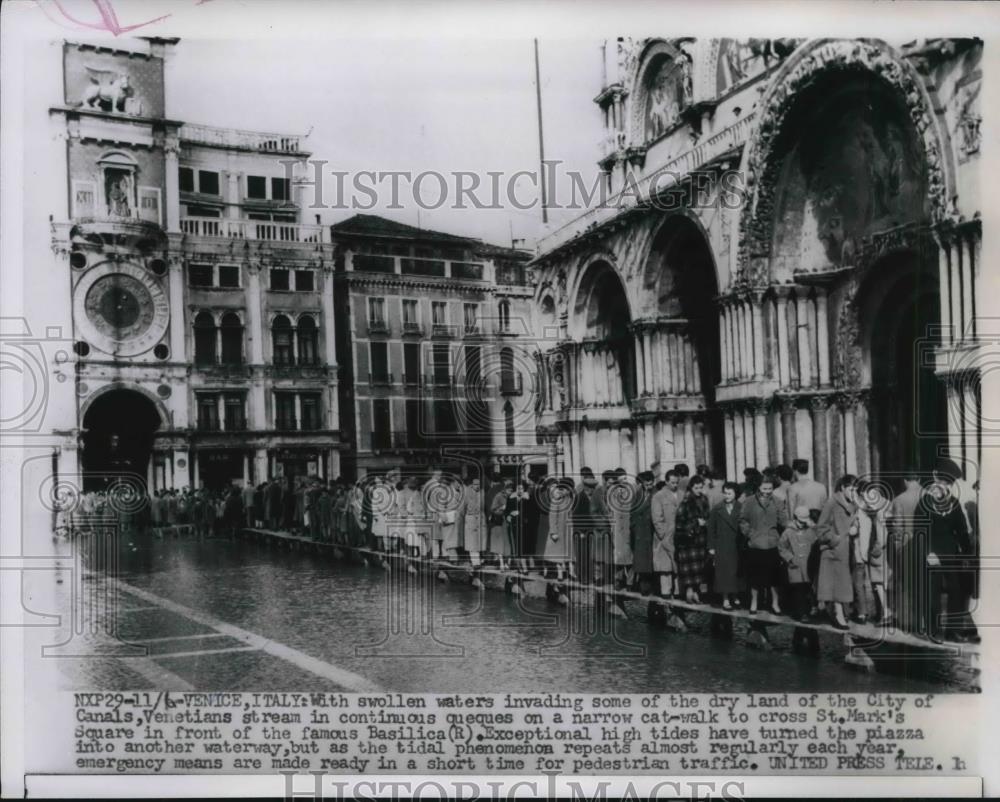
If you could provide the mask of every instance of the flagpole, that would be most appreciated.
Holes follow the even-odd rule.
[[[542,108],[541,93],[538,38],[534,38],[535,75],[539,145],[540,169],[541,207],[543,224],[548,224],[547,205],[547,198],[545,178],[544,142],[543,133]]]

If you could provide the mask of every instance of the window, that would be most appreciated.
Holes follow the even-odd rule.
[[[378,330],[382,331],[386,330],[387,326],[385,318],[385,298],[370,297],[368,300],[368,322],[370,330]]]
[[[405,403],[406,431],[406,442],[408,447],[418,448],[424,446],[424,429],[422,411],[422,401],[417,399],[407,399]]]
[[[510,303],[506,300],[501,300],[498,307],[499,323],[499,330],[502,332],[508,332],[510,329]]]
[[[306,430],[317,430],[321,428],[321,395],[318,393],[302,393],[300,396],[301,418],[301,429]]]
[[[243,347],[243,328],[241,320],[237,314],[231,312],[224,315],[221,322],[221,344],[222,348],[221,363],[225,365],[236,366],[241,365],[243,361],[242,351]]]
[[[406,384],[419,384],[420,366],[420,345],[417,343],[404,343],[403,347],[404,355],[404,380]]]
[[[290,197],[289,190],[289,182],[287,178],[272,178],[271,181],[272,194],[271,196],[273,200],[287,201]]]
[[[281,366],[289,366],[294,364],[293,331],[289,318],[284,315],[278,315],[274,320],[272,327],[273,359],[273,364]]]
[[[372,403],[372,434],[371,443],[373,449],[390,447],[391,420],[389,399],[374,399]]]
[[[221,216],[221,211],[217,208],[192,204],[186,204],[186,214],[189,216],[199,217],[218,218]]]
[[[385,342],[372,342],[370,345],[370,357],[371,371],[370,382],[373,384],[385,384],[391,382],[388,364],[388,344]]]
[[[214,286],[214,271],[212,265],[200,264],[190,264],[188,270],[189,286],[194,287],[210,287]]]
[[[465,333],[474,333],[478,332],[478,304],[472,303],[466,303],[464,306],[464,327]]]
[[[293,430],[297,429],[295,412],[295,393],[275,392],[275,428],[279,430]]]
[[[189,167],[179,167],[179,190],[182,192],[194,192],[194,176],[193,169]]]
[[[468,387],[478,385],[481,379],[481,349],[477,346],[466,346],[464,350],[465,364],[465,383]]]
[[[272,268],[270,271],[270,290],[286,291],[290,289],[289,278],[289,269]]]
[[[214,318],[210,312],[203,311],[196,316],[194,324],[195,328],[195,365],[214,365],[216,361],[216,330]]]
[[[450,383],[450,371],[449,348],[448,344],[433,344],[432,350],[433,384],[446,385]]]
[[[295,287],[296,291],[314,291],[314,271],[310,270],[295,270]]]
[[[218,269],[219,273],[219,287],[232,288],[240,288],[240,268],[236,265],[220,265]]]
[[[515,445],[515,431],[513,415],[513,407],[509,399],[504,405],[503,409],[505,424],[505,435],[506,443],[509,447]]]
[[[214,195],[219,195],[219,173],[212,171],[199,170],[198,175],[199,186],[198,191],[203,194]]]
[[[267,191],[266,178],[259,176],[251,176],[247,175],[247,197],[251,199],[266,199],[267,195]]]
[[[244,407],[244,398],[241,394],[233,393],[229,393],[224,395],[224,429],[227,431],[242,431],[246,429],[247,425]]]
[[[515,392],[515,383],[520,374],[515,374],[514,365],[513,352],[511,348],[507,347],[501,349],[500,356],[501,363],[500,368],[501,392],[507,394]]]
[[[217,396],[213,394],[198,394],[198,428],[203,431],[218,431],[220,428],[219,424]]]
[[[302,365],[313,365],[318,364],[318,330],[314,318],[309,315],[304,315],[299,319],[297,328],[298,350],[298,363]]]
[[[419,312],[418,301],[415,299],[402,299],[402,318],[404,331],[414,331],[419,330]]]
[[[158,188],[146,187],[139,187],[139,215],[141,219],[160,225],[160,192]]]
[[[447,306],[446,302],[436,301],[432,301],[432,324],[436,327],[442,327],[447,325]]]

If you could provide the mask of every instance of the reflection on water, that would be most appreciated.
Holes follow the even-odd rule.
[[[471,588],[334,561],[320,555],[283,551],[258,544],[217,540],[199,541],[156,541],[135,551],[124,548],[119,571],[126,582],[252,631],[368,678],[387,689],[416,692],[665,692],[866,690],[941,691],[940,687],[904,677],[850,672],[835,659],[799,657],[785,652],[762,652],[702,634],[665,632],[640,620],[595,622],[590,607],[561,608],[542,599],[520,599],[497,592],[479,593]],[[284,673],[292,690],[300,681],[276,660],[266,686],[279,687]],[[243,689],[236,661],[216,688]],[[156,637],[157,632],[137,630],[134,623],[122,632],[125,637]],[[261,665],[253,664],[254,682],[261,682]]]

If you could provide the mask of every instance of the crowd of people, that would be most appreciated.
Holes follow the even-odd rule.
[[[847,474],[836,481],[832,492],[810,476],[808,461],[796,460],[793,464],[745,470],[743,482],[721,481],[709,466],[700,465],[693,476],[685,463],[664,472],[659,462],[632,479],[621,467],[598,475],[585,466],[578,477],[505,478],[494,474],[483,487],[478,476],[467,480],[438,470],[405,477],[396,469],[352,483],[291,476],[222,491],[159,491],[123,524],[134,528],[188,526],[197,534],[230,533],[242,527],[285,531],[344,546],[423,557],[537,573],[549,579],[560,593],[568,582],[716,605],[725,610],[743,607],[752,615],[762,612],[849,629],[849,621],[887,624],[936,639],[979,641],[969,609],[978,594],[976,485],[966,499],[956,490],[961,474],[953,462],[942,459],[928,477],[914,471],[902,475],[902,489]],[[83,505],[90,514],[108,504],[102,493],[87,494]]]

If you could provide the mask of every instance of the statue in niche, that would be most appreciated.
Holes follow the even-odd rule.
[[[124,113],[128,110],[127,103],[134,93],[127,74],[98,68],[86,67],[90,77],[90,83],[84,91],[82,100],[80,105],[93,109]]]
[[[568,407],[567,392],[565,384],[564,365],[564,356],[557,351],[552,357],[550,365],[552,380],[557,392],[559,404],[559,409],[564,409]]]
[[[649,72],[650,77],[647,83],[646,134],[648,139],[659,138],[677,119],[685,99],[686,87],[686,79],[682,62],[687,60],[683,58],[679,62],[666,57],[657,68],[651,68]]]
[[[126,171],[108,170],[105,177],[107,210],[110,217],[132,217],[131,201],[132,195],[132,183],[130,174]]]

